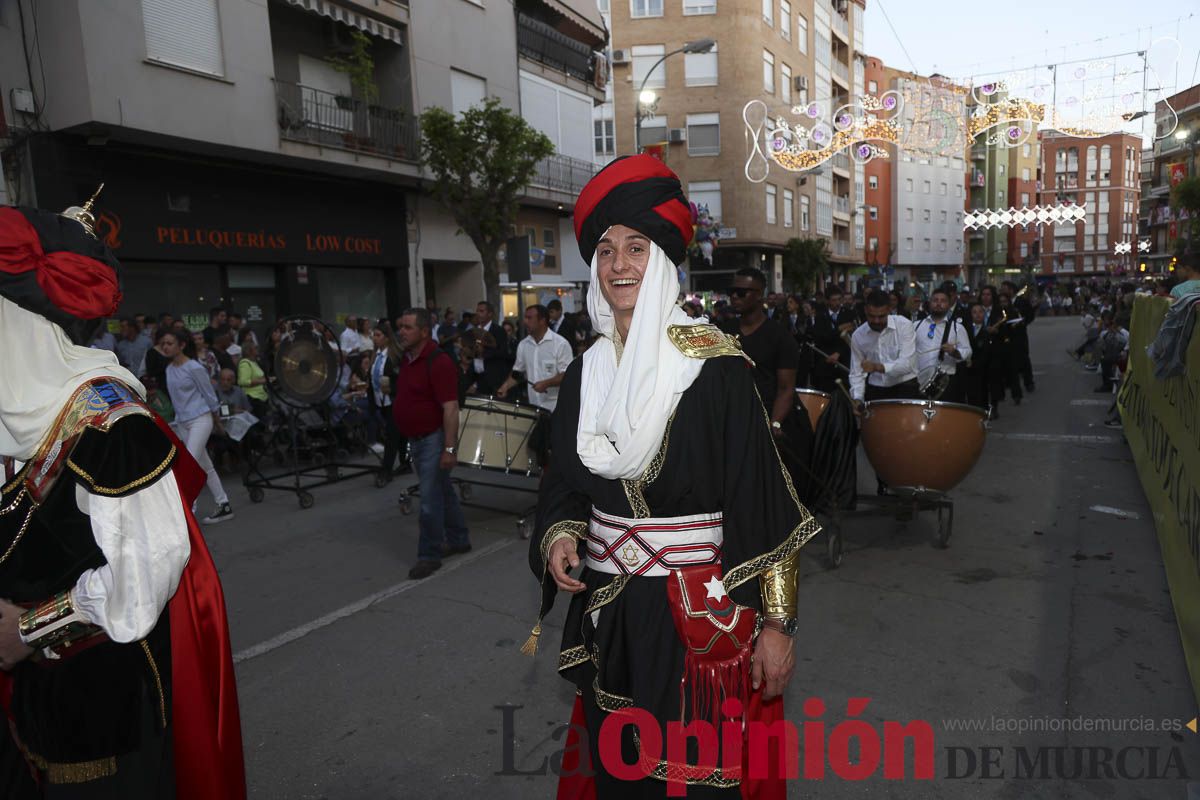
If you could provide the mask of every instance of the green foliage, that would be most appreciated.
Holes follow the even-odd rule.
[[[810,292],[814,287],[818,276],[829,270],[827,242],[824,238],[791,238],[786,242],[783,257],[783,273],[785,289],[790,292]]]
[[[480,254],[489,301],[499,306],[499,285],[498,252],[516,221],[520,195],[534,176],[537,163],[553,154],[555,149],[549,138],[526,123],[522,117],[502,106],[497,98],[490,98],[457,116],[442,108],[431,108],[421,115],[421,150],[423,165],[433,177],[431,192],[453,215],[462,232],[469,236]]]
[[[329,63],[338,71],[348,75],[352,86],[359,98],[369,104],[375,103],[379,97],[379,91],[374,79],[375,65],[371,50],[371,41],[369,36],[356,28],[350,34],[352,42],[351,50],[345,55],[328,58]]]

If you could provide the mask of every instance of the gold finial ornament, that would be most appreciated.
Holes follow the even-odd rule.
[[[72,206],[61,212],[61,216],[74,220],[80,224],[89,235],[95,238],[95,219],[92,210],[95,201],[104,188],[104,183],[101,183],[93,195],[85,203],[82,207]]]

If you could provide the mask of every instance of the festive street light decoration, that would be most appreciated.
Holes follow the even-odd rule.
[[[1001,209],[978,209],[966,212],[963,219],[964,230],[986,229],[1001,226],[1014,227],[1018,225],[1042,225],[1053,224],[1057,225],[1076,223],[1083,220],[1086,215],[1086,204],[1074,205],[1042,206]]]

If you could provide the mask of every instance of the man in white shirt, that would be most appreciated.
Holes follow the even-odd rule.
[[[914,399],[919,397],[913,326],[909,319],[889,313],[888,295],[874,289],[865,300],[865,312],[867,321],[855,330],[851,339],[851,362],[849,378],[851,397],[858,402],[887,399]]]
[[[517,373],[523,374],[528,383],[528,397],[531,404],[554,412],[558,397],[558,388],[573,357],[573,351],[570,343],[549,328],[549,316],[546,306],[534,305],[525,309],[524,319],[529,335],[519,342],[512,372],[498,390],[498,396],[505,398],[518,381]]]
[[[348,314],[345,319],[345,329],[341,334],[339,338],[339,343],[342,353],[346,355],[357,352],[361,349],[361,340],[358,331],[358,318],[352,314]]]
[[[948,386],[939,399],[948,402],[965,402],[965,393],[956,373],[958,363],[970,358],[971,350],[968,332],[959,324],[957,319],[949,315],[950,299],[948,292],[941,287],[932,293],[929,300],[930,314],[926,319],[913,323],[919,386],[926,386],[938,370],[953,376]]]

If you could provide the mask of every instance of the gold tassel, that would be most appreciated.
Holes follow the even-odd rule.
[[[540,619],[533,629],[530,636],[523,645],[519,651],[524,655],[532,657],[536,655],[538,642],[539,637],[541,633]]]

